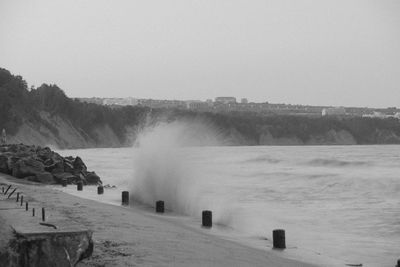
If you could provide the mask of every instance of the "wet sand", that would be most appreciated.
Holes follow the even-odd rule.
[[[46,207],[47,216],[51,219],[52,214],[61,214],[70,220],[79,223],[93,231],[94,251],[91,257],[80,262],[77,266],[207,266],[239,266],[288,267],[310,267],[315,265],[300,262],[280,257],[278,252],[267,248],[263,250],[253,248],[209,234],[207,229],[202,229],[199,222],[198,229],[187,227],[176,218],[154,214],[155,213],[136,207],[115,206],[73,196],[47,187],[39,184],[29,183],[23,183],[19,180],[6,175],[0,174],[0,183],[10,184],[14,183],[30,200],[30,207]]]

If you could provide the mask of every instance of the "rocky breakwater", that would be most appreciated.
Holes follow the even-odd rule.
[[[75,184],[79,182],[83,182],[83,184],[91,184],[96,185],[102,183],[99,176],[94,172],[88,171],[86,166],[80,157],[71,157],[73,156],[63,157],[47,147],[34,146],[19,144],[0,145],[0,172],[11,175],[17,178],[48,184]]]

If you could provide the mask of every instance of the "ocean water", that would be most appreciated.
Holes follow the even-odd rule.
[[[192,147],[167,149],[157,148],[160,152],[143,152],[141,148],[94,149],[59,151],[64,155],[78,155],[83,158],[89,169],[94,170],[101,176],[104,184],[116,185],[115,189],[106,189],[105,195],[100,197],[95,194],[95,187],[80,194],[71,187],[64,189],[68,192],[97,200],[119,205],[121,191],[130,190],[132,198],[152,206],[157,199],[165,200],[167,208],[176,213],[195,218],[200,216],[201,210],[212,209],[215,222],[227,230],[220,235],[236,236],[238,240],[263,249],[271,250],[272,229],[285,228],[288,249],[284,252],[285,256],[316,263],[323,266],[344,266],[348,264],[362,264],[366,266],[393,267],[400,256],[400,146],[259,146],[254,147]]]

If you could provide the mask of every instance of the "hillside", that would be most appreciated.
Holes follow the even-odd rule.
[[[21,76],[13,75],[7,70],[0,68],[0,129],[6,129],[9,143],[20,143],[54,146],[60,148],[117,147],[132,145],[138,132],[145,126],[151,125],[161,121],[173,121],[178,120],[201,121],[218,129],[219,133],[223,136],[225,145],[305,145],[376,144],[400,144],[400,122],[396,119],[358,118],[339,118],[331,117],[311,118],[295,116],[264,116],[252,113],[232,113],[226,114],[193,112],[187,110],[159,109],[151,110],[145,107],[122,107],[118,109],[114,109],[104,106],[79,102],[67,97],[61,89],[55,85],[44,84],[37,88],[29,88]]]

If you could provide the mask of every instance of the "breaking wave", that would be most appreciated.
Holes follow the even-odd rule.
[[[333,159],[316,159],[312,160],[307,163],[308,165],[319,166],[339,167],[343,167],[360,166],[366,166],[371,165],[371,163],[367,161],[348,161]]]
[[[148,205],[153,206],[156,201],[164,200],[166,208],[178,213],[192,215],[198,217],[202,210],[207,209],[212,209],[217,215],[214,221],[222,223],[229,223],[229,212],[226,208],[226,201],[223,199],[207,198],[207,194],[213,191],[203,182],[212,175],[194,161],[187,157],[187,153],[191,146],[213,146],[223,143],[221,136],[216,128],[209,124],[202,122],[177,121],[173,122],[161,122],[151,126],[145,127],[139,134],[135,146],[135,150],[133,166],[133,177],[131,185],[131,193],[134,199]],[[223,205],[224,210],[220,209]]]

